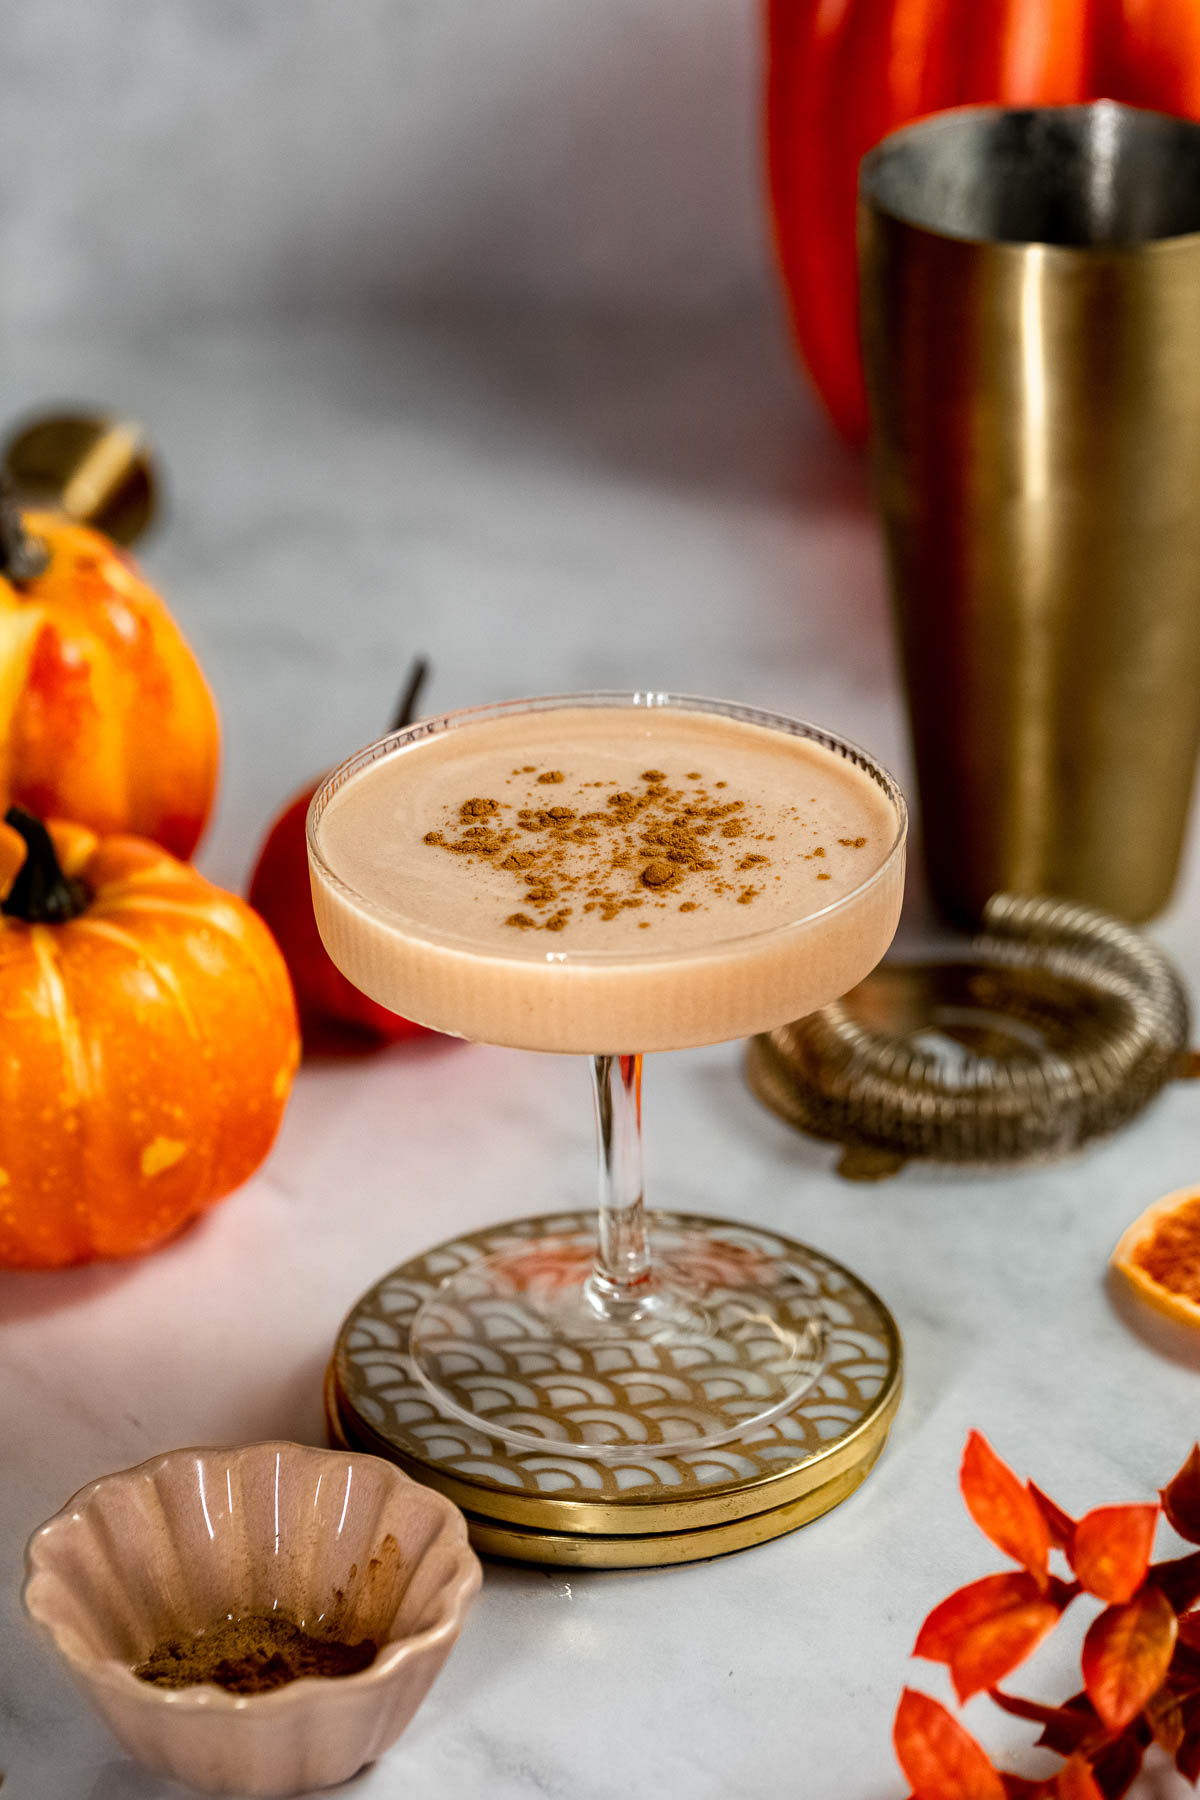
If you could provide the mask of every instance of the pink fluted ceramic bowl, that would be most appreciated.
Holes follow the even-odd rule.
[[[130,1755],[151,1768],[205,1792],[277,1797],[337,1785],[385,1750],[408,1725],[448,1655],[482,1576],[461,1513],[450,1501],[373,1456],[274,1442],[234,1449],[179,1449],[88,1485],[32,1536],[27,1553],[26,1609],[48,1633],[76,1679]],[[170,1690],[139,1680],[131,1671],[162,1639],[185,1639],[224,1615],[268,1611],[276,1604],[300,1625],[352,1641],[370,1637],[382,1645],[374,1662],[356,1675],[300,1680],[263,1694],[238,1697],[212,1685]]]

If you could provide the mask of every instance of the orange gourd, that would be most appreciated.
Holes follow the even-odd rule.
[[[29,512],[19,521],[8,504],[0,540],[0,760],[0,804],[17,803],[42,816],[68,817],[102,833],[129,832],[158,841],[177,856],[188,857],[197,845],[212,806],[218,767],[219,736],[215,705],[199,666],[161,599],[139,574],[131,559],[98,532],[53,514]],[[44,551],[27,565],[41,571],[26,574],[21,556],[31,545]]]
[[[29,847],[0,911],[0,1266],[41,1269],[147,1251],[247,1179],[267,1154],[283,1115],[299,1054],[297,1020],[286,968],[270,933],[252,909],[148,841],[124,836],[102,838],[80,826],[55,824],[47,830],[18,808],[9,808],[6,819]]]
[[[1017,106],[1063,104],[1105,97],[1200,119],[1200,0],[768,0],[767,136],[770,185],[777,247],[796,339],[811,376],[838,430],[853,443],[866,438],[867,414],[859,351],[855,226],[857,167],[862,156],[887,132],[922,115],[967,103],[994,102]]]

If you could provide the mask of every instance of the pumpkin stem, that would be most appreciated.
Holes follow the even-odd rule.
[[[62,924],[80,915],[90,903],[93,895],[82,880],[64,875],[50,835],[42,821],[15,804],[7,809],[4,821],[26,841],[27,854],[8,895],[0,908],[3,915],[29,923]]]
[[[428,659],[418,658],[412,662],[405,688],[399,698],[395,712],[388,729],[392,732],[401,730],[413,721],[421,692],[429,672]]]
[[[29,581],[46,571],[50,558],[48,545],[26,532],[20,507],[10,478],[0,476],[0,572],[16,585]]]

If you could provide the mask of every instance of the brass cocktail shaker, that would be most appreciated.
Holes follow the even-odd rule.
[[[980,106],[937,115],[887,137],[861,164],[859,209],[864,337],[875,463],[914,736],[927,866],[935,896],[950,916],[974,922],[997,889],[1084,900],[1135,922],[1154,914],[1168,899],[1179,860],[1200,740],[1200,125],[1103,102],[1088,106],[1018,111]]]

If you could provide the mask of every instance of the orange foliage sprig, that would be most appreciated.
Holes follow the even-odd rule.
[[[1200,1445],[1153,1504],[1100,1507],[1074,1520],[1030,1482],[1023,1485],[977,1432],[968,1439],[961,1470],[962,1495],[977,1526],[1018,1568],[967,1584],[935,1608],[921,1628],[913,1654],[947,1665],[960,1703],[983,1690],[1005,1711],[1042,1726],[1038,1744],[1064,1758],[1054,1775],[1032,1780],[996,1769],[984,1749],[938,1701],[915,1689],[904,1689],[894,1725],[895,1750],[915,1800],[1118,1800],[1135,1780],[1149,1745],[1157,1742],[1193,1784],[1200,1776],[1200,1552],[1151,1562],[1160,1513],[1186,1542],[1200,1545]],[[1106,1603],[1085,1634],[1082,1653],[1083,1689],[1056,1707],[1004,1692],[997,1686],[1052,1631],[1075,1598],[1088,1594]],[[1053,1556],[1063,1558],[1071,1580],[1053,1572]]]

